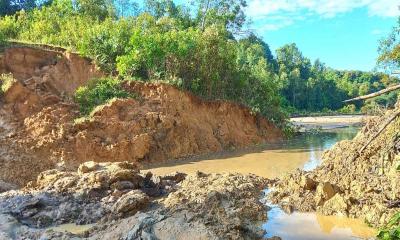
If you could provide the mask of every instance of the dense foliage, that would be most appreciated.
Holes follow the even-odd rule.
[[[254,34],[244,29],[246,18],[243,10],[246,5],[246,0],[200,0],[191,5],[177,5],[171,0],[147,0],[141,10],[134,1],[82,0],[55,0],[51,3],[29,11],[19,11],[15,15],[2,17],[0,21],[0,38],[15,39],[22,41],[58,45],[92,58],[106,72],[126,78],[146,81],[159,80],[166,81],[179,87],[207,99],[225,99],[243,103],[277,123],[284,123],[285,115],[282,108],[287,112],[339,110],[346,113],[360,108],[360,102],[353,107],[344,107],[342,100],[381,89],[391,84],[395,79],[383,74],[357,71],[338,71],[327,67],[318,60],[313,63],[301,53],[295,44],[286,45],[276,51],[276,58],[271,52],[268,45]],[[393,98],[381,98],[379,104],[393,103]],[[121,4],[126,4],[126,8],[121,8]]]
[[[121,82],[114,78],[109,77],[107,78],[95,79],[90,82],[87,86],[79,87],[76,92],[75,97],[75,101],[79,104],[81,113],[84,115],[89,115],[95,107],[101,105],[114,98],[126,98],[131,97],[135,98],[134,95],[124,90],[121,86]]]

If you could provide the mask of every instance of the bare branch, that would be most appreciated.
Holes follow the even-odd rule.
[[[343,101],[345,103],[351,102],[359,100],[364,100],[376,97],[386,93],[394,91],[398,89],[400,89],[400,84],[398,84],[379,91],[377,92],[362,96],[361,96],[347,100]]]

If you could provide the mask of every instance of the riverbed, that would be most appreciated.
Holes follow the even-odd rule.
[[[323,152],[333,146],[336,142],[347,139],[352,139],[358,133],[359,127],[329,128],[319,132],[299,135],[289,140],[282,141],[278,143],[258,146],[251,149],[219,153],[209,155],[181,161],[177,161],[151,168],[150,171],[156,174],[166,174],[177,171],[188,173],[192,173],[199,171],[208,173],[229,172],[237,172],[245,174],[251,173],[268,178],[273,178],[280,177],[287,173],[299,169],[312,170],[321,164]],[[356,219],[350,219],[345,217],[325,216],[314,213],[304,213],[296,212],[290,215],[285,213],[276,206],[271,206],[272,208],[268,213],[268,221],[263,226],[267,233],[267,237],[279,236],[286,240],[303,239],[354,239],[367,238],[375,236],[376,230],[368,227],[363,221]]]

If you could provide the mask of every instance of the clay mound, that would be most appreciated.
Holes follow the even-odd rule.
[[[115,99],[95,110],[90,118],[76,123],[75,119],[79,118],[78,106],[73,103],[72,96],[77,87],[86,83],[93,77],[102,76],[90,62],[74,54],[23,47],[7,49],[0,59],[0,73],[12,73],[17,80],[1,97],[0,111],[4,112],[0,120],[7,129],[6,134],[0,133],[0,164],[5,167],[0,169],[0,180],[22,185],[36,177],[40,172],[61,165],[68,168],[76,168],[80,163],[88,161],[105,162],[129,161],[142,163],[163,161],[233,148],[239,148],[263,142],[274,141],[282,137],[281,131],[262,117],[252,114],[248,108],[234,103],[219,101],[204,101],[192,95],[165,84],[157,83],[126,82],[123,88],[138,95],[138,99]]]
[[[389,124],[387,128],[375,138],[380,129],[399,109],[398,106],[395,110],[387,112],[384,116],[370,121],[366,125],[352,141],[343,141],[338,143],[330,150],[325,152],[323,157],[324,163],[315,170],[311,172],[298,171],[285,177],[276,187],[276,191],[272,195],[272,200],[283,205],[288,209],[297,209],[303,211],[312,211],[316,210],[327,215],[342,215],[359,218],[363,218],[374,226],[381,226],[388,222],[392,215],[400,210],[400,139],[399,135],[400,123],[399,118]],[[360,150],[372,139],[374,140],[360,154]]]

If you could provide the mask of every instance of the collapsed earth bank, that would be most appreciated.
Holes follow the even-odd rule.
[[[378,118],[371,118],[353,140],[347,140],[337,143],[332,149],[325,152],[323,156],[323,163],[313,171],[309,172],[299,170],[286,176],[275,184],[274,190],[270,195],[270,200],[280,205],[289,212],[296,210],[303,211],[317,211],[327,215],[338,215],[364,219],[368,223],[374,226],[384,226],[396,212],[400,212],[400,117],[400,107],[398,102],[395,109],[388,111],[382,116]]]
[[[90,117],[76,121],[80,117],[79,108],[73,101],[74,92],[78,87],[87,84],[92,78],[104,76],[90,61],[73,53],[57,50],[45,50],[32,47],[9,47],[0,56],[0,73],[7,74],[11,73],[15,80],[7,82],[7,86],[0,97],[0,180],[5,182],[1,190],[7,190],[14,185],[21,186],[34,179],[40,172],[54,168],[76,169],[79,164],[87,161],[104,162],[112,162],[127,161],[135,163],[157,162],[232,148],[238,148],[262,142],[274,141],[281,138],[281,131],[264,118],[252,113],[247,107],[224,101],[204,101],[187,92],[183,92],[169,85],[158,83],[145,83],[134,81],[123,83],[123,88],[138,97],[135,98],[115,99],[95,110]]]

